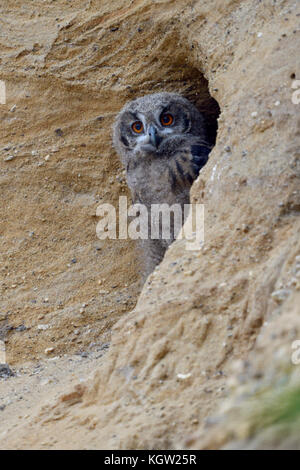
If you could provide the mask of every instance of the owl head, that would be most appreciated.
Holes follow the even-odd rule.
[[[117,117],[114,128],[113,140],[114,146],[124,163],[130,158],[167,158],[186,140],[191,138],[191,136],[206,137],[204,119],[202,115],[193,104],[177,93],[169,93],[165,92],[147,95],[134,100],[126,104]]]

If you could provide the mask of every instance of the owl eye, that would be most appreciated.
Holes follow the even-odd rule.
[[[135,133],[141,133],[143,130],[143,123],[141,121],[137,121],[132,124],[132,128]]]
[[[160,117],[160,121],[163,126],[169,126],[173,123],[174,119],[172,115],[169,113],[163,113]]]

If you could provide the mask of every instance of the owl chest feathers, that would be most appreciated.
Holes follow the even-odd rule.
[[[192,182],[192,178],[190,183],[182,177],[186,170],[182,170],[182,175],[179,173],[176,162],[176,157],[168,160],[155,158],[143,159],[143,158],[138,161],[127,165],[127,182],[132,194],[133,202],[139,202],[149,206],[152,204],[160,204],[165,203],[169,204],[180,203],[188,203],[189,199],[189,190]]]

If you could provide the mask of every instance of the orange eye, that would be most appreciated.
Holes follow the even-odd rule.
[[[168,113],[163,113],[160,118],[161,124],[164,126],[169,126],[173,123],[174,119],[172,115]]]
[[[133,123],[132,126],[133,131],[137,133],[141,133],[143,130],[143,123],[141,121],[137,121]]]

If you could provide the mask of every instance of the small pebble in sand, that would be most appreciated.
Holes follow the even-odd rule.
[[[38,326],[37,324],[37,329],[40,330],[46,330],[50,327],[49,326],[48,324],[39,324]]]
[[[181,380],[185,380],[191,377],[192,374],[190,373],[184,374],[178,373],[177,376],[177,378]]]
[[[46,348],[44,352],[45,352],[46,355],[50,355],[53,351],[54,353],[54,347],[48,347],[50,348]]]
[[[281,289],[274,291],[271,295],[272,299],[279,304],[283,302],[289,295],[290,294],[290,290],[286,289]]]
[[[10,161],[14,159],[16,157],[14,155],[10,155],[3,160],[5,161]]]

